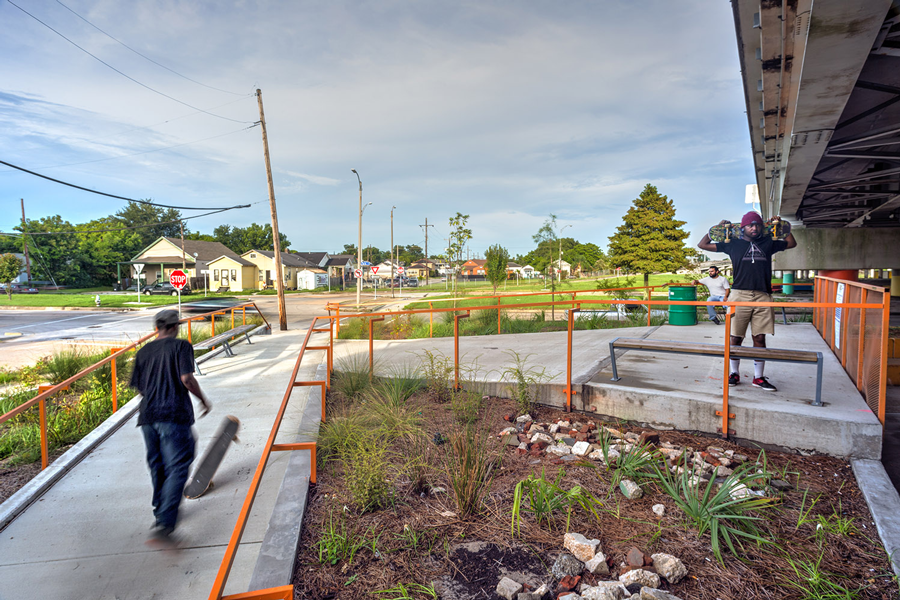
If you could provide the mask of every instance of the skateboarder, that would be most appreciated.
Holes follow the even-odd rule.
[[[727,243],[710,241],[709,233],[705,235],[698,245],[699,249],[726,253],[730,256],[734,270],[733,290],[729,298],[731,302],[771,302],[771,282],[772,270],[771,257],[777,252],[796,247],[797,243],[792,234],[788,234],[784,240],[775,240],[765,235],[765,227],[761,215],[751,210],[743,216],[741,223],[742,237]],[[774,335],[774,309],[770,307],[736,307],[730,342],[732,346],[741,346],[749,324],[752,329],[753,347],[766,347],[766,334]],[[752,384],[766,391],[778,391],[764,376],[765,361],[755,360]],[[740,384],[739,360],[731,359],[730,364],[729,386]]]
[[[190,394],[196,395],[202,406],[201,417],[208,413],[211,406],[193,375],[194,367],[193,348],[189,342],[177,338],[179,325],[178,313],[173,310],[161,310],[155,317],[157,339],[147,344],[138,351],[130,384],[142,393],[138,423],[144,438],[153,489],[152,504],[156,521],[148,544],[166,547],[174,546],[172,535],[177,523],[179,505],[195,452],[195,441],[191,428],[195,420]]]
[[[708,272],[708,277],[702,279],[698,281],[694,280],[693,285],[701,284],[706,286],[709,291],[708,301],[726,301],[729,295],[730,289],[730,284],[727,278],[719,275],[719,269],[715,266],[710,266]],[[719,325],[720,321],[716,313],[714,305],[707,305],[709,320]]]

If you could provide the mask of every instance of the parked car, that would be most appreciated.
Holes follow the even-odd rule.
[[[404,286],[413,287],[418,287],[418,279],[416,278],[410,278],[406,280],[404,280]]]
[[[146,287],[143,291],[151,295],[165,295],[178,296],[178,290],[170,282],[159,282]],[[190,294],[192,290],[186,285],[181,291],[181,295]]]
[[[17,284],[11,284],[11,293],[15,293],[34,294],[38,293],[38,289],[28,286],[24,286]],[[0,292],[6,293],[6,284],[0,284]]]

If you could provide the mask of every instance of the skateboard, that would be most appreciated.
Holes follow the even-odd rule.
[[[738,223],[725,222],[725,223],[716,225],[710,228],[709,233],[709,237],[712,242],[719,242],[730,243],[732,240],[741,238],[742,233],[742,229]],[[782,239],[788,235],[791,230],[791,226],[789,222],[783,220],[779,217],[773,217],[766,222],[764,235],[777,239]]]
[[[221,463],[231,441],[238,441],[236,435],[240,425],[239,420],[233,416],[226,416],[189,482],[184,490],[184,496],[189,499],[196,499],[203,495],[207,490],[213,486],[212,479],[217,469]]]

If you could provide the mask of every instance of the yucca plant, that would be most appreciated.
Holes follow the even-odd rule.
[[[758,545],[770,543],[760,525],[763,519],[754,512],[774,507],[773,499],[744,493],[758,478],[755,463],[747,462],[740,466],[717,487],[713,477],[704,485],[687,464],[685,455],[679,463],[681,474],[672,473],[667,467],[654,466],[657,480],[663,492],[670,496],[697,530],[698,537],[710,532],[711,548],[718,561],[724,565],[722,543],[734,554],[738,554],[734,544],[744,548],[741,540],[754,542]]]

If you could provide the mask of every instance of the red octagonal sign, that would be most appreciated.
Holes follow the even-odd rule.
[[[183,271],[179,270],[174,270],[170,275],[169,280],[172,285],[179,290],[185,287],[187,280],[187,276]]]

